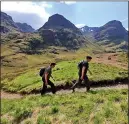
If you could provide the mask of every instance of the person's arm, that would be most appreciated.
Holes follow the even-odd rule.
[[[84,74],[86,67],[84,65],[82,69],[82,73],[81,76],[82,74],[81,79],[84,80]]]
[[[49,84],[48,83],[48,73],[46,71],[45,76],[45,85]]]

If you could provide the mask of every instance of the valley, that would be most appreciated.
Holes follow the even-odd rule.
[[[71,22],[63,16],[58,14],[52,15],[42,27],[36,30],[26,23],[14,22],[12,17],[3,12],[2,11],[1,30],[1,88],[2,108],[1,110],[2,124],[11,124],[9,123],[18,124],[62,124],[62,122],[70,124],[100,124],[104,123],[119,124],[123,123],[127,124],[128,112],[128,104],[127,106],[128,94],[127,86],[128,80],[128,53],[127,55],[128,46],[127,42],[128,38],[127,34],[128,32],[119,21],[111,21],[101,27],[86,27],[79,29]],[[77,80],[78,76],[78,71],[77,66],[78,62],[84,59],[88,54],[93,58],[90,64],[90,69],[93,75],[88,74],[91,83],[93,84],[90,92],[86,93],[83,85],[77,88],[77,92],[73,93],[70,88],[73,84],[73,81]],[[58,89],[57,94],[47,93],[45,96],[41,97],[39,93],[42,86],[42,81],[39,72],[42,67],[47,67],[51,62],[56,62],[57,64],[53,71],[53,76],[55,81],[52,80]]]

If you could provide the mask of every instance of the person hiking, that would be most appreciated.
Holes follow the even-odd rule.
[[[43,86],[41,91],[41,95],[44,95],[46,91],[47,87],[47,85],[50,85],[52,90],[52,93],[55,94],[56,93],[56,89],[54,83],[50,81],[50,77],[54,78],[52,76],[52,69],[55,67],[56,63],[52,63],[48,66],[50,67],[45,68],[44,72],[42,76]]]
[[[75,92],[75,87],[83,81],[84,81],[84,82],[86,86],[87,91],[91,90],[90,89],[89,78],[88,80],[87,71],[88,71],[91,73],[89,74],[93,74],[91,72],[89,69],[89,62],[91,61],[92,57],[90,56],[86,56],[86,61],[82,60],[84,61],[82,61],[78,64],[79,72],[78,71],[79,78],[76,82],[72,87],[73,92]]]

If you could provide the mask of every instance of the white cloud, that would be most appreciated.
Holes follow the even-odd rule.
[[[78,28],[81,28],[85,26],[87,24],[76,24],[77,29]]]
[[[60,2],[68,5],[71,5],[76,3],[76,1],[62,1]]]
[[[124,18],[126,19],[122,19],[121,22],[124,22],[128,20],[128,18]]]
[[[29,24],[36,29],[40,28],[48,19],[50,16],[50,15],[46,10],[46,8],[52,8],[52,5],[45,2],[39,2],[23,1],[22,2],[20,1],[16,2],[12,1],[8,2],[10,1],[2,1],[1,4],[1,10],[6,13],[10,15],[11,17],[12,15],[12,17],[15,22],[19,22],[23,23],[24,22]]]
[[[36,14],[42,18],[43,19],[47,20],[50,15],[48,15],[50,14],[46,12],[45,8],[52,8],[52,5],[48,4],[44,2],[37,3],[35,2],[26,1],[22,2],[20,1],[16,2],[10,1],[12,2],[6,1],[2,1],[1,4],[1,10],[5,12],[13,11],[16,12],[23,13]]]
[[[128,31],[128,28],[125,29]]]

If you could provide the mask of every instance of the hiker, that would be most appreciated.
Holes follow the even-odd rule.
[[[87,91],[91,90],[90,89],[89,78],[88,80],[87,71],[88,71],[91,73],[89,74],[93,74],[90,72],[89,67],[89,62],[91,61],[92,57],[90,56],[86,56],[86,61],[84,61],[84,60],[79,63],[78,65],[79,73],[78,71],[79,78],[76,82],[72,87],[73,92],[75,92],[75,87],[83,81],[84,81],[84,82],[86,86]]]
[[[52,76],[52,69],[55,67],[56,63],[52,63],[48,66],[50,67],[45,68],[44,72],[42,76],[43,86],[41,91],[41,95],[44,95],[47,88],[47,85],[50,85],[52,90],[52,93],[55,94],[56,93],[56,89],[54,83],[50,81],[50,77],[54,78]]]

